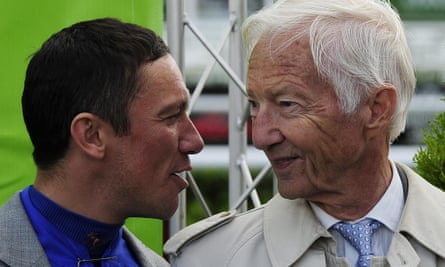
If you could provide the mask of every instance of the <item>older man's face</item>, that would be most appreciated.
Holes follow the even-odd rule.
[[[358,113],[352,118],[348,118],[341,113],[337,105],[337,98],[332,88],[326,83],[320,80],[315,68],[307,41],[294,42],[290,47],[278,52],[270,50],[270,44],[268,40],[259,42],[254,49],[250,59],[248,71],[248,92],[251,105],[253,142],[257,148],[264,150],[278,178],[279,191],[283,197],[292,199],[301,197],[311,200],[318,201],[329,195],[339,193],[350,181],[341,177],[347,177],[350,170],[359,168],[365,149],[364,127],[360,117],[364,111],[360,108]],[[277,39],[271,46],[282,44]]]

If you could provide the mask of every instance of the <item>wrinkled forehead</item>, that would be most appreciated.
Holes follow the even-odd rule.
[[[291,67],[294,64],[303,61],[307,63],[313,64],[313,59],[310,44],[308,38],[292,39],[289,33],[284,34],[266,35],[265,37],[258,40],[251,53],[249,60],[249,69],[253,63],[260,64],[277,64],[284,67],[287,66]]]
[[[311,87],[316,86],[320,86],[321,81],[316,68],[313,62],[312,54],[307,40],[298,40],[291,43],[284,47],[279,46],[288,39],[284,37],[275,40],[277,44],[271,43],[267,40],[260,40],[253,50],[248,67],[247,84],[248,92],[252,94],[252,90],[262,90],[268,88],[267,92],[293,87],[299,87],[303,85],[307,85]]]
[[[304,44],[310,51],[310,43],[309,36],[306,32],[306,29],[299,27],[295,26],[291,27],[287,25],[282,26],[278,25],[274,26],[273,25],[269,28],[265,29],[262,33],[257,39],[253,40],[251,46],[250,51],[247,51],[249,60],[257,46],[260,45],[265,49],[269,50],[269,53],[274,54],[280,54],[284,50],[288,50],[292,45],[297,44],[299,45]]]

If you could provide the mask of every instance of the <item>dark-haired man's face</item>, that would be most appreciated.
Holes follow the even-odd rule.
[[[113,183],[116,187],[112,190],[112,195],[125,217],[132,216],[154,217],[163,219],[167,219],[176,211],[178,204],[178,193],[189,185],[180,177],[180,173],[191,169],[188,155],[201,151],[203,147],[202,139],[186,112],[189,99],[189,94],[184,82],[180,71],[172,57],[167,55],[153,62],[148,63],[142,67],[139,78],[142,88],[131,105],[129,116],[131,124],[131,132],[126,136],[116,138],[112,155],[114,172]]]

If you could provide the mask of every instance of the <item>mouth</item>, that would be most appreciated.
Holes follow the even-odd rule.
[[[179,186],[181,190],[186,188],[190,185],[189,184],[186,178],[187,178],[187,171],[185,170],[183,171],[181,171],[173,172],[172,175],[173,176],[176,178],[176,181]]]
[[[179,172],[174,172],[173,174],[180,177],[181,178],[185,180],[186,180],[186,174],[187,176],[186,171],[181,171]]]
[[[275,170],[281,170],[285,169],[295,162],[296,160],[301,159],[299,156],[292,156],[288,157],[280,157],[270,158],[270,161],[272,165]]]

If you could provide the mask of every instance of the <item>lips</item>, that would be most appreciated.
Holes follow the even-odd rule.
[[[297,156],[291,156],[289,157],[278,157],[270,158],[271,163],[274,169],[277,170],[283,170],[290,166],[293,163],[301,157]]]
[[[188,181],[186,179],[187,174],[186,172],[192,168],[184,168],[183,170],[177,171],[172,173],[171,175],[176,178],[175,180],[176,182],[179,186],[181,190],[187,188],[189,185]]]
[[[186,174],[187,176],[186,171],[181,171],[179,172],[175,172],[174,175],[176,175],[180,177],[185,180],[186,178]]]

